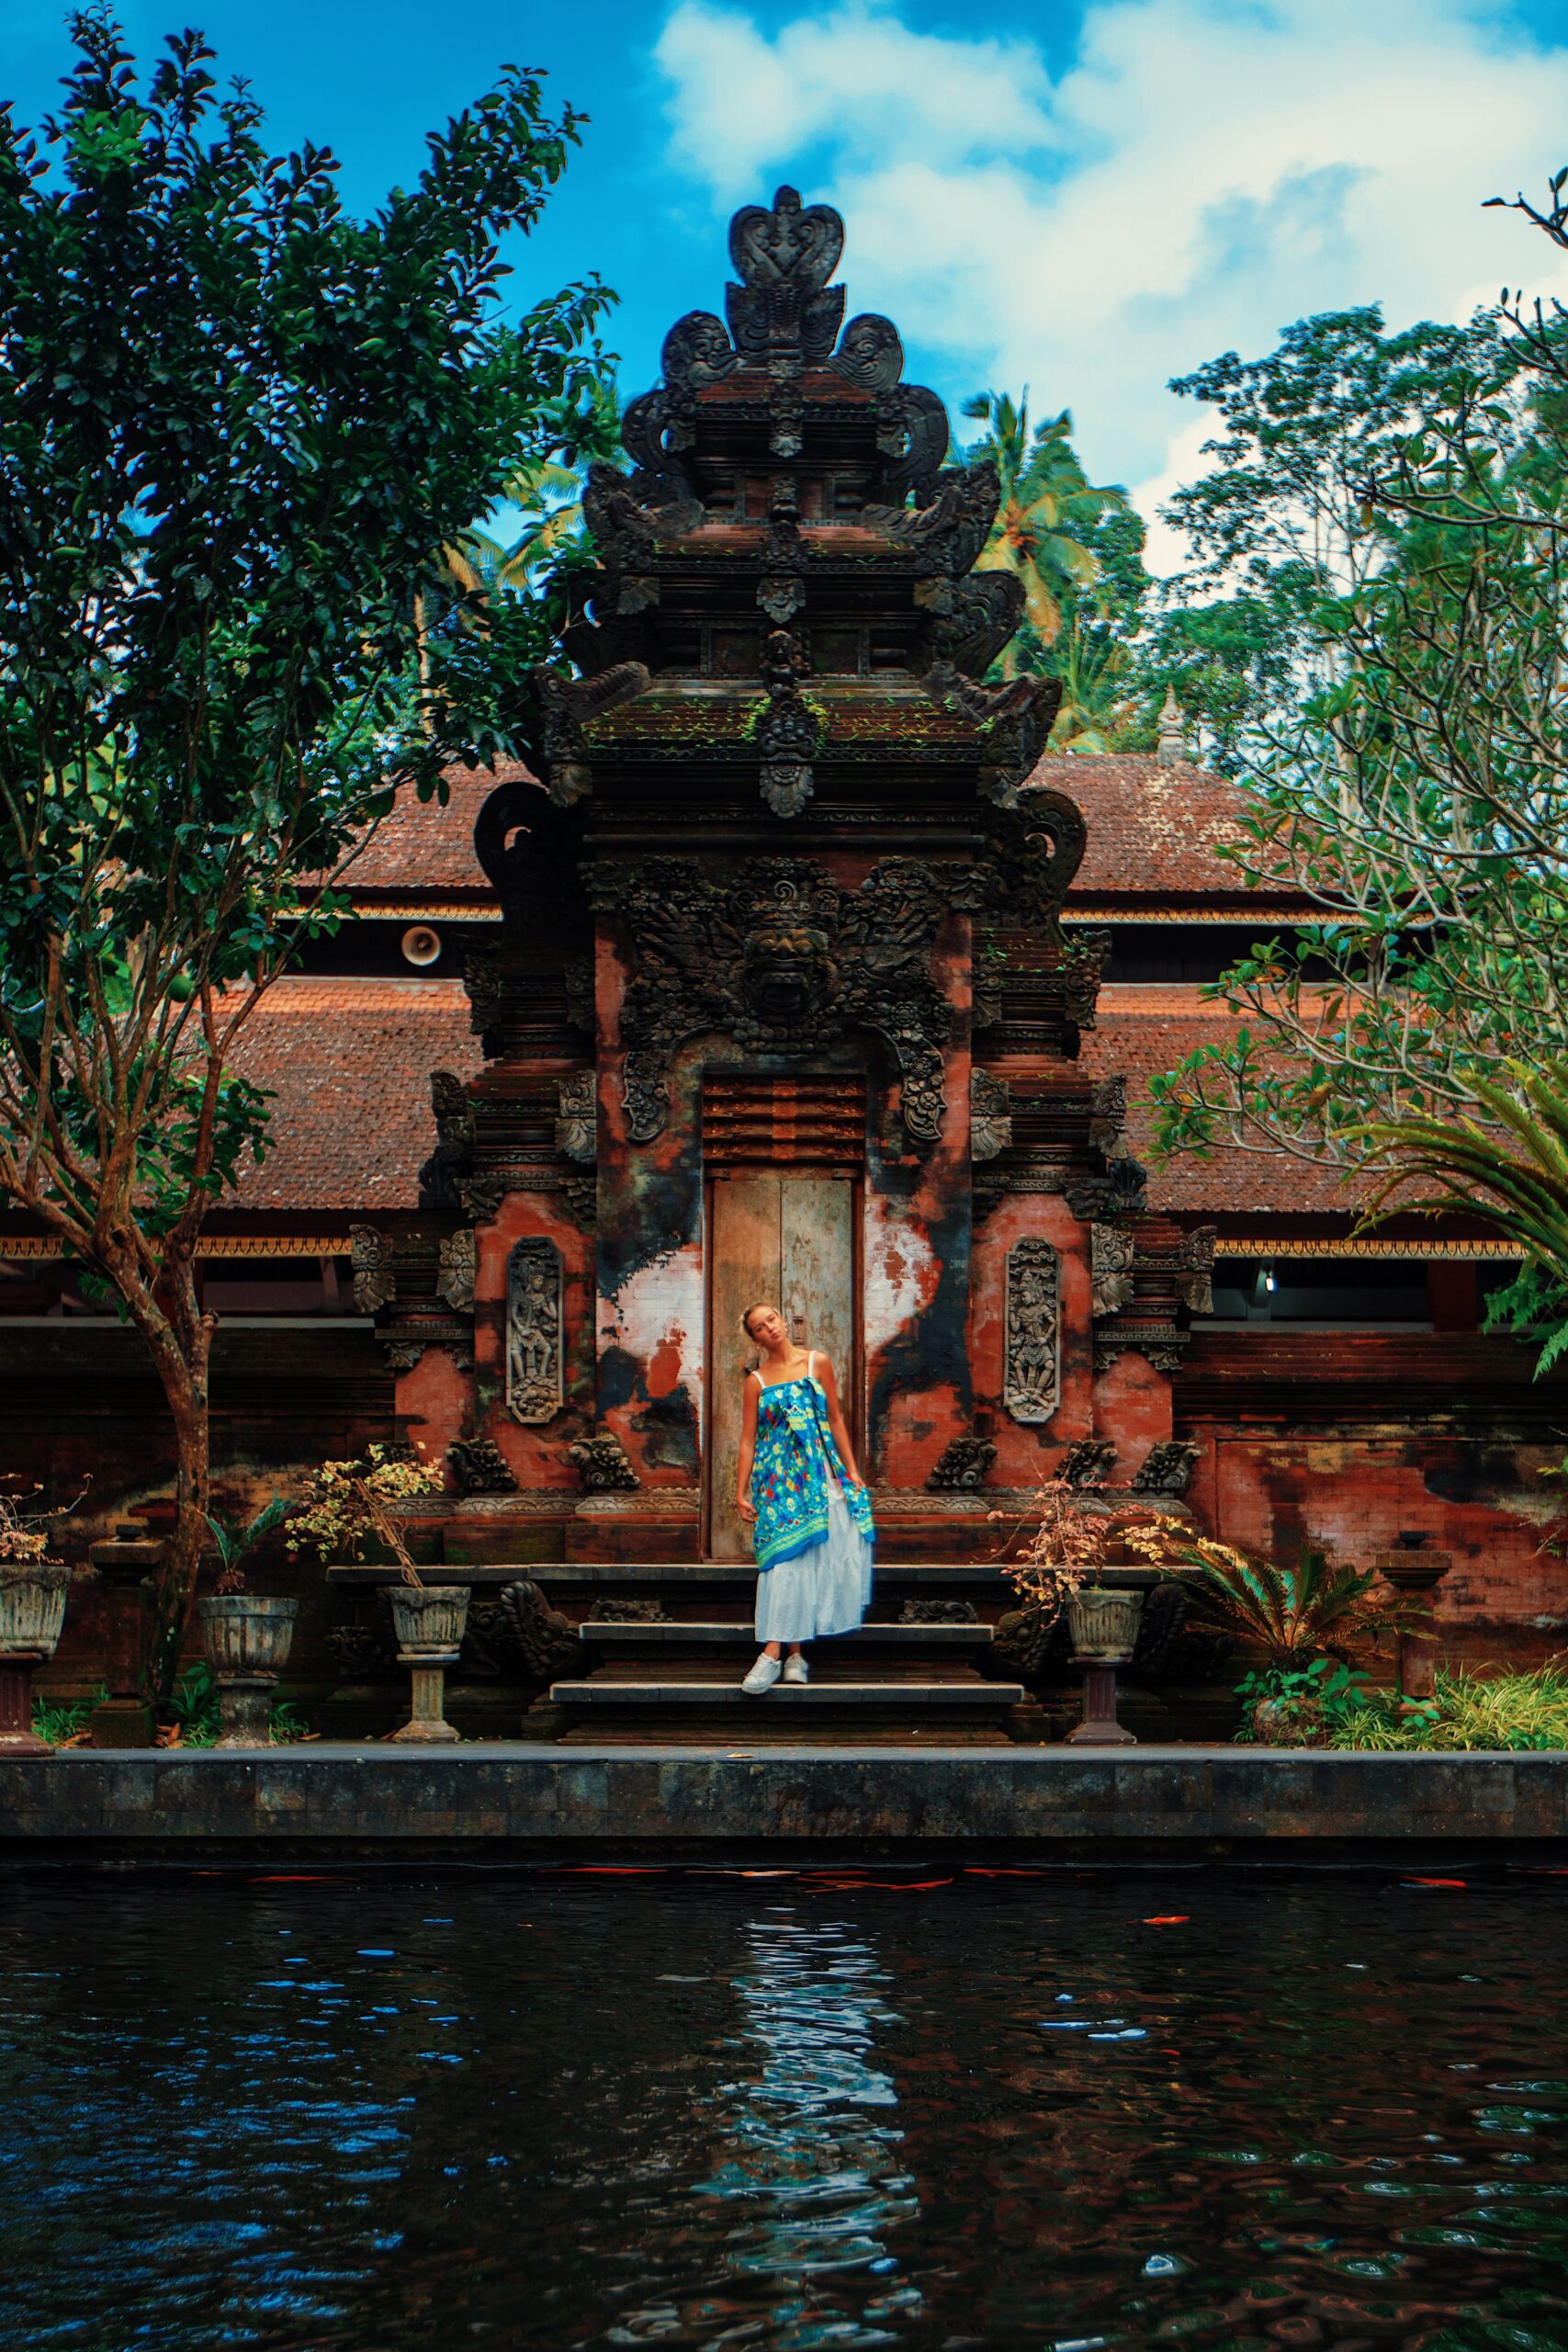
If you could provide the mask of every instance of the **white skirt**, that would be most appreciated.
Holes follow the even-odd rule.
[[[850,1631],[862,1623],[872,1595],[873,1549],[853,1517],[836,1479],[828,1480],[829,1532],[825,1541],[759,1575],[756,1607],[756,1633],[760,1642],[799,1642]]]

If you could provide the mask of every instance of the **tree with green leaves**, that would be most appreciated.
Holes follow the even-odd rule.
[[[1292,937],[1262,942],[1218,984],[1241,1025],[1156,1083],[1162,1148],[1281,1150],[1356,1177],[1372,1216],[1408,1206],[1459,1208],[1488,1218],[1526,1253],[1527,1281],[1511,1294],[1511,1309],[1568,1338],[1568,1189],[1562,1175],[1568,1076],[1568,313],[1504,303],[1505,332],[1482,328],[1440,349],[1444,357],[1358,432],[1323,435],[1360,454],[1333,463],[1356,507],[1338,506],[1352,564],[1311,607],[1305,692],[1294,708],[1249,719],[1237,739],[1250,812],[1230,855],[1250,884],[1305,900],[1318,919]],[[1523,209],[1565,249],[1568,221],[1556,183],[1549,212]]]
[[[343,876],[398,789],[441,794],[446,765],[481,763],[516,748],[530,664],[550,650],[536,606],[484,602],[470,625],[424,634],[421,605],[449,547],[550,444],[552,403],[584,399],[596,373],[585,344],[607,298],[595,281],[549,295],[502,322],[501,239],[535,223],[579,136],[581,117],[547,111],[540,75],[507,68],[493,89],[429,140],[424,170],[364,221],[344,209],[330,150],[275,155],[243,85],[221,96],[201,37],[175,37],[143,83],[112,18],[95,11],[70,19],[76,53],[59,113],[34,137],[0,114],[0,1201],[44,1229],[111,1295],[147,1344],[175,1425],[176,1518],[158,1603],[157,1683],[167,1690],[178,1655],[209,1507],[209,1368],[214,1317],[200,1309],[195,1263],[204,1217],[265,1144],[266,1100],[237,1066],[254,1012],[305,937],[339,919]]]
[[[1221,767],[1240,772],[1271,726],[1292,715],[1308,695],[1337,683],[1348,653],[1340,611],[1399,561],[1403,520],[1366,492],[1369,481],[1385,477],[1406,436],[1475,376],[1494,377],[1507,359],[1496,316],[1484,312],[1465,328],[1424,322],[1395,334],[1386,331],[1380,307],[1369,306],[1297,321],[1265,358],[1245,360],[1233,351],[1170,384],[1172,391],[1214,409],[1219,429],[1202,447],[1207,469],[1162,509],[1163,519],[1186,536],[1191,560],[1164,589],[1138,657],[1155,695],[1170,684],[1186,715],[1206,736]]]

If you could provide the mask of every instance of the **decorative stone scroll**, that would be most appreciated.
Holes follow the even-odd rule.
[[[971,1159],[979,1164],[998,1158],[1013,1141],[1012,1102],[1010,1084],[1006,1079],[976,1068],[971,1072]]]
[[[546,1237],[528,1237],[514,1243],[508,1258],[505,1323],[506,1406],[513,1418],[522,1424],[539,1425],[551,1419],[564,1402],[562,1262],[558,1247]]]
[[[1060,1262],[1057,1251],[1045,1240],[1031,1237],[1013,1245],[1007,1256],[1003,1403],[1015,1422],[1043,1423],[1053,1417],[1060,1399]]]
[[[1091,1267],[1092,1313],[1096,1318],[1116,1314],[1134,1303],[1135,1241],[1132,1230],[1098,1222],[1091,1225]]]
[[[371,1227],[356,1226],[350,1228],[351,1262],[354,1305],[357,1315],[373,1316],[395,1301],[398,1294],[390,1238]]]

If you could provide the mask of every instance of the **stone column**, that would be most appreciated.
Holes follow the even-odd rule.
[[[1417,1532],[1401,1532],[1400,1548],[1372,1562],[1379,1574],[1401,1594],[1412,1597],[1428,1595],[1452,1566],[1452,1555],[1427,1548],[1430,1538]],[[1438,1645],[1428,1620],[1417,1630],[1407,1630],[1399,1636],[1399,1684],[1404,1712],[1414,1713],[1434,1699]]]

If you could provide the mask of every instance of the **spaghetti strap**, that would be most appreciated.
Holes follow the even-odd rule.
[[[808,1351],[807,1361],[807,1380],[815,1382],[815,1351]]]

